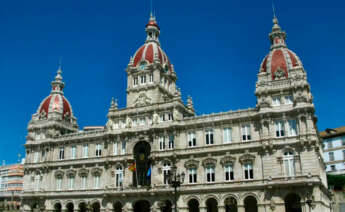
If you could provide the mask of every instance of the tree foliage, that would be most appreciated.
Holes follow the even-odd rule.
[[[327,175],[327,178],[329,187],[334,187],[335,190],[343,190],[343,189],[345,186],[345,175]]]

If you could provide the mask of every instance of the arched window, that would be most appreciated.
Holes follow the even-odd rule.
[[[60,203],[56,203],[55,205],[54,203],[54,212],[61,212],[62,211],[62,207]]]
[[[199,212],[199,203],[196,199],[192,199],[188,201],[188,211],[191,212]]]
[[[163,165],[163,177],[164,177],[163,181],[165,185],[169,184],[169,178],[171,171],[171,165],[169,161],[165,161]]]
[[[237,209],[237,202],[235,198],[233,197],[229,197],[227,198],[226,198],[224,202],[225,208],[225,212],[235,212],[239,211]]]
[[[57,175],[56,178],[56,188],[59,192],[62,188],[62,175]]]
[[[257,202],[256,198],[252,196],[249,196],[245,198],[244,202],[245,208],[245,212],[258,212]]]
[[[115,176],[115,183],[116,187],[121,187],[123,184],[123,169],[121,165],[117,165],[116,167]]]
[[[92,204],[92,212],[100,212],[100,203],[98,202],[96,202]]]
[[[74,212],[74,204],[72,203],[68,203],[66,206],[67,212]]]
[[[294,155],[292,150],[290,150],[285,152],[284,153],[283,160],[285,176],[295,176],[295,170],[294,159]]]
[[[79,204],[79,212],[86,212],[87,211],[87,207],[85,202],[83,202]]]
[[[300,198],[297,194],[293,193],[289,194],[285,197],[285,211],[288,212],[302,212],[301,203],[300,204],[301,199]]]
[[[211,198],[207,200],[206,203],[207,212],[218,212],[218,203],[216,199],[212,198]]]
[[[68,178],[68,188],[69,190],[73,190],[74,189],[75,181],[75,176],[73,175],[69,175]]]

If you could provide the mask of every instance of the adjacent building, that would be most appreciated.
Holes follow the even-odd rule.
[[[23,164],[14,164],[12,165],[8,165],[0,166],[0,203],[1,201],[3,207],[10,207],[14,206],[15,208],[19,208],[20,204],[20,196],[22,192],[23,188],[23,179],[24,171]]]
[[[181,97],[181,91],[176,85],[177,75],[171,61],[163,50],[159,40],[160,30],[155,17],[151,16],[146,26],[147,39],[130,60],[126,70],[127,78],[127,103],[125,108],[118,108],[117,101],[112,99],[105,127],[80,130],[70,103],[64,95],[64,85],[61,66],[52,84],[51,93],[43,100],[29,123],[26,145],[25,179],[22,210],[63,211],[132,211],[137,212],[160,211],[170,211],[177,206],[179,212],[195,211],[246,212],[299,212],[312,210],[313,212],[330,211],[331,206],[324,166],[322,146],[316,126],[315,110],[306,72],[300,58],[286,46],[286,34],[278,24],[278,19],[274,17],[272,32],[268,35],[272,46],[259,67],[259,71],[252,70],[252,74],[257,76],[256,89],[257,105],[252,108],[204,115],[196,115],[192,98],[188,97],[186,104]],[[179,173],[182,184],[178,189],[176,205],[170,179],[173,173]],[[225,92],[232,88],[230,87],[214,92]],[[255,83],[247,81],[243,83]]]
[[[323,141],[323,147],[324,151],[323,155],[326,166],[326,172],[330,174],[345,174],[345,127],[338,127],[340,128],[329,129],[331,128],[325,129],[327,130],[321,132],[320,135]]]

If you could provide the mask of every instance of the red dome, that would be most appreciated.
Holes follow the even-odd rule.
[[[60,94],[52,94],[50,95],[44,99],[39,108],[38,113],[39,113],[41,118],[49,118],[49,114],[50,114],[54,112],[60,113],[63,119],[73,116],[71,106],[67,99],[62,95]]]
[[[265,57],[262,63],[260,68],[260,72],[264,72],[271,73],[272,79],[274,79],[279,75],[277,74],[282,75],[286,77],[287,79],[289,74],[289,70],[290,70],[296,67],[302,66],[302,64],[298,57],[295,53],[288,49],[284,47],[280,48],[275,48],[271,50],[269,54]]]
[[[164,67],[168,67],[170,71],[171,69],[172,71],[170,62],[165,52],[161,49],[160,45],[155,42],[147,42],[137,50],[134,56],[133,65],[135,67],[136,67],[141,64],[140,63],[144,61],[148,64],[152,64],[154,60],[155,57],[158,58],[159,63]]]

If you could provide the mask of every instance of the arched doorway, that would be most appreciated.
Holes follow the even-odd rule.
[[[300,198],[297,194],[293,193],[289,193],[285,198],[285,211],[288,212],[302,212],[301,203],[300,204],[301,199]]]
[[[149,158],[151,149],[150,144],[144,141],[139,141],[135,146],[133,152],[136,165],[136,170],[133,174],[133,185],[135,186],[139,185],[144,186],[149,186],[151,183],[151,175],[148,176],[148,172],[150,168],[151,164],[151,162]]]
[[[123,207],[121,202],[116,202],[116,204],[115,202],[113,206],[114,212],[122,212],[122,207]]]
[[[212,198],[211,198],[207,200],[206,203],[207,212],[218,212],[218,203],[216,199]]]
[[[70,202],[70,204],[69,202],[66,206],[66,211],[69,212],[74,212],[74,204]]]
[[[83,203],[80,203],[78,207],[79,207],[79,212],[86,212],[87,210],[87,206],[85,202],[81,202]]]
[[[244,202],[245,208],[245,212],[258,212],[257,202],[256,198],[252,196],[249,196],[245,198]]]
[[[98,202],[96,202],[92,204],[92,212],[100,212],[100,203]]]
[[[62,210],[62,205],[60,203],[56,203],[55,205],[54,203],[54,212],[61,212]]]
[[[134,205],[134,212],[150,212],[150,203],[148,201],[144,200],[139,200],[141,201],[137,201]]]
[[[172,205],[171,201],[167,200],[164,202],[164,207],[162,208],[162,212],[172,212]]]
[[[192,199],[188,201],[188,211],[191,212],[199,212],[199,203],[196,199]]]
[[[237,212],[237,202],[235,198],[233,197],[230,197],[226,198],[224,203],[225,205],[225,211],[228,212]]]

